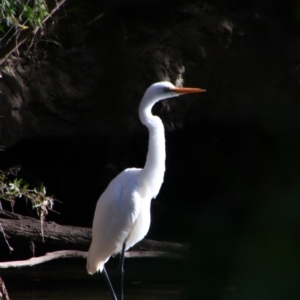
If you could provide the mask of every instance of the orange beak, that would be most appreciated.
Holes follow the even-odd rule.
[[[206,91],[205,89],[197,88],[180,87],[175,87],[177,88],[172,89],[176,92],[180,94],[197,93],[207,92]]]

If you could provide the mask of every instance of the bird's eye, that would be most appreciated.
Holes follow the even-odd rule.
[[[163,92],[166,93],[170,92],[171,90],[171,88],[167,87],[163,87]]]

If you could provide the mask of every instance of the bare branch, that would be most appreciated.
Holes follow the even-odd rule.
[[[43,256],[37,257],[33,257],[27,260],[17,261],[4,262],[0,262],[0,269],[13,268],[30,267],[47,262],[52,260],[64,258],[86,258],[88,253],[84,251],[70,250],[61,250],[63,251],[58,251],[47,253]],[[160,258],[181,259],[185,258],[181,255],[172,253],[164,251],[130,251],[125,253],[125,258]]]
[[[2,262],[0,264],[0,269],[11,268],[13,268],[18,267],[16,268],[25,267],[30,267],[35,265],[44,263],[55,259],[64,258],[74,258],[78,257],[82,258],[86,258],[87,252],[83,251],[71,250],[63,250],[61,251],[57,251],[49,253],[46,253],[46,255],[38,257],[33,257],[27,260],[18,261]]]
[[[178,259],[185,259],[186,257],[185,255],[179,254],[174,253],[166,251],[129,251],[125,253],[125,257],[128,258],[159,258]]]
[[[14,250],[10,245],[7,239],[7,237],[5,233],[1,223],[0,224],[0,229],[3,235],[5,241],[10,251],[13,251]]]
[[[0,278],[0,292],[1,296],[0,296],[1,298],[0,299],[5,300],[10,300],[5,284],[1,277]]]

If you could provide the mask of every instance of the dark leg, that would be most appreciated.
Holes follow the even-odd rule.
[[[120,300],[123,300],[124,296],[123,292],[124,280],[124,262],[125,254],[126,242],[124,242],[123,245],[121,255],[119,266],[120,282]]]
[[[111,283],[106,270],[104,266],[103,271],[103,272],[105,276],[107,282],[111,293],[113,298],[113,300],[117,300],[117,299],[116,295],[114,291]]]

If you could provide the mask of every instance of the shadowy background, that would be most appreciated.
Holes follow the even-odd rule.
[[[56,35],[63,47],[40,42],[36,52],[22,55],[19,60],[11,58],[11,73],[3,69],[0,85],[5,92],[1,94],[1,144],[7,146],[7,150],[0,155],[0,166],[2,170],[15,165],[22,165],[20,176],[36,187],[43,181],[49,193],[63,202],[55,207],[61,215],[51,214],[46,218],[62,224],[91,227],[96,201],[111,179],[126,167],[143,167],[146,157],[148,136],[138,119],[137,108],[144,91],[153,82],[167,80],[183,85],[206,88],[208,93],[164,101],[155,106],[153,112],[163,119],[166,129],[167,155],[165,181],[158,197],[152,203],[152,224],[147,238],[190,243],[192,252],[188,263],[178,269],[178,278],[188,286],[190,299],[300,299],[300,241],[299,237],[300,221],[300,130],[300,1],[264,1],[115,1],[92,1],[67,3],[59,18]],[[16,203],[16,212],[32,214],[31,208]],[[16,102],[21,103],[19,109],[13,109]]]

